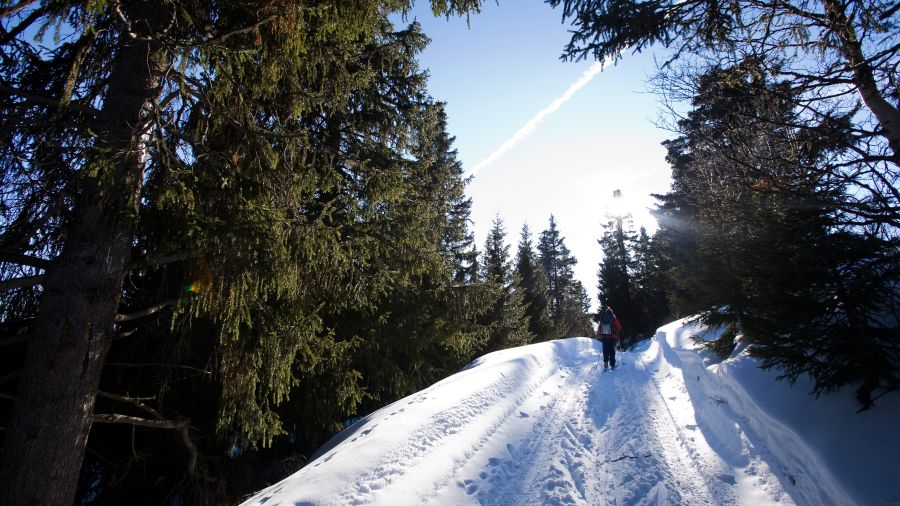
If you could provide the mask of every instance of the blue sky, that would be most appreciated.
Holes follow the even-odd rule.
[[[653,231],[655,223],[646,211],[655,201],[648,195],[668,191],[670,172],[661,142],[673,134],[653,126],[660,109],[656,96],[649,93],[646,81],[655,68],[652,54],[626,54],[616,65],[608,65],[555,111],[545,115],[542,122],[527,136],[489,164],[478,169],[467,191],[473,199],[474,232],[480,249],[495,215],[501,214],[514,253],[523,221],[528,223],[535,236],[546,228],[550,214],[554,214],[567,244],[579,262],[574,272],[596,300],[596,272],[603,253],[596,242],[615,189],[622,189],[623,201],[638,223]],[[501,0],[499,5],[487,0],[481,13],[466,19],[433,18],[427,1],[419,0],[407,20],[417,19],[432,42],[420,57],[420,64],[430,72],[429,88],[433,97],[448,104],[449,129],[466,170],[471,171],[517,133],[533,117],[563,95],[595,62],[563,62],[558,59],[569,36],[558,11],[537,0]]]

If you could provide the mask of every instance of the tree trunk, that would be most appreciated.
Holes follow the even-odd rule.
[[[164,54],[153,42],[137,41],[122,33],[103,105],[94,130],[100,134],[93,153],[88,154],[85,166],[80,168],[79,192],[64,248],[55,265],[47,271],[42,300],[25,361],[12,418],[5,437],[0,474],[0,505],[69,505],[73,503],[92,418],[95,399],[105,358],[112,340],[115,317],[134,234],[139,194],[142,188],[149,105],[159,96]],[[132,22],[132,30],[141,35],[150,35],[166,13],[156,2],[134,1],[123,10]]]
[[[823,0],[830,29],[834,32],[840,43],[840,51],[853,75],[853,81],[867,107],[877,118],[883,130],[882,134],[886,139],[892,151],[891,158],[896,165],[900,166],[900,110],[887,100],[879,89],[871,66],[863,54],[861,44],[857,36],[855,29],[847,18],[845,10],[837,0]]]

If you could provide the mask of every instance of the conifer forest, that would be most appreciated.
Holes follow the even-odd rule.
[[[693,315],[728,330],[710,347],[727,356],[739,335],[754,355],[789,381],[809,374],[819,395],[848,385],[856,391],[860,409],[877,409],[877,399],[900,388],[900,109],[900,4],[885,0],[730,0],[726,1],[546,0],[573,29],[562,59],[616,59],[657,46],[671,50],[651,84],[668,109],[671,138],[664,144],[674,183],[655,209],[659,230],[636,229],[628,216],[599,216],[597,286],[585,287],[572,273],[576,261],[555,218],[510,232],[498,214],[483,243],[473,235],[465,169],[458,159],[443,103],[432,97],[417,57],[430,40],[417,22],[396,23],[412,0],[239,0],[0,0],[0,504],[230,504],[300,468],[320,445],[355,419],[444,378],[487,352],[565,337],[594,335],[591,295],[627,322],[620,345],[631,346],[673,318]],[[483,0],[430,0],[435,16],[477,16]]]

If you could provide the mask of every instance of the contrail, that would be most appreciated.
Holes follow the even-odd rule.
[[[510,138],[488,156],[477,164],[469,171],[469,175],[474,175],[480,170],[490,165],[522,140],[531,134],[548,115],[556,111],[578,91],[586,85],[603,69],[605,62],[596,62],[591,66],[561,95],[527,121],[525,125],[521,128]]]

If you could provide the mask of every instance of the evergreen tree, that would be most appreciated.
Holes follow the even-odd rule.
[[[635,327],[636,334],[642,336],[650,336],[661,325],[672,319],[667,298],[667,280],[665,275],[667,268],[658,244],[647,232],[645,228],[641,227],[636,241],[633,247],[633,257],[634,271],[632,276],[633,284],[631,292],[635,306],[640,315],[638,320],[632,323]]]
[[[510,247],[505,241],[506,235],[501,218],[496,216],[485,244],[484,273],[485,281],[496,289],[497,296],[493,310],[486,315],[486,322],[491,327],[487,351],[491,351],[526,344],[532,341],[533,336],[529,330],[529,320],[523,292],[519,287],[510,262],[509,251]]]
[[[404,171],[402,188],[411,193],[398,202],[383,238],[389,246],[379,260],[378,270],[365,275],[387,276],[391,284],[382,288],[372,304],[334,308],[325,319],[325,326],[338,340],[354,345],[348,352],[348,362],[324,383],[338,393],[342,391],[341,375],[358,374],[351,385],[366,391],[355,404],[337,402],[332,393],[299,390],[288,403],[291,418],[304,421],[304,432],[290,434],[294,439],[305,438],[320,444],[327,433],[339,428],[347,417],[368,412],[421,389],[456,371],[482,351],[489,337],[488,329],[478,321],[489,309],[493,294],[491,287],[463,272],[478,270],[478,264],[474,262],[472,233],[468,230],[470,201],[465,197],[461,166],[446,131],[446,118],[442,104],[427,105],[423,126],[416,132],[411,152],[416,160]],[[309,427],[310,411],[326,414],[319,426]]]
[[[611,307],[623,325],[621,340],[623,346],[631,346],[643,326],[642,317],[634,299],[634,283],[633,274],[635,269],[633,257],[634,234],[630,215],[609,216],[602,235],[598,242],[603,252],[598,272],[598,299],[602,305]]]
[[[3,182],[0,257],[3,287],[16,290],[3,298],[3,320],[16,317],[30,344],[9,365],[21,370],[14,411],[3,413],[6,430],[0,472],[0,503],[71,504],[89,432],[100,457],[84,465],[83,494],[117,502],[115,487],[128,473],[118,447],[106,446],[125,423],[137,431],[145,448],[159,448],[161,459],[154,460],[146,488],[135,492],[148,500],[169,496],[178,483],[180,502],[205,502],[226,473],[199,454],[227,455],[287,432],[298,421],[282,419],[277,408],[296,390],[327,401],[322,419],[353,411],[366,392],[351,361],[360,339],[328,327],[330,316],[344,308],[374,309],[392,288],[426,272],[435,255],[421,235],[428,218],[394,236],[419,211],[403,205],[420,197],[412,186],[429,169],[413,170],[407,155],[430,107],[413,57],[426,41],[416,26],[394,33],[387,16],[409,2],[373,1],[351,3],[250,2],[24,2],[3,10],[1,73],[5,150],[0,158]],[[447,14],[476,10],[480,1],[433,2],[436,12]],[[46,50],[28,38],[53,31],[66,36]],[[125,392],[149,392],[152,402],[127,396]],[[175,468],[163,455],[182,459]],[[202,427],[200,439],[189,427]]]
[[[590,311],[592,302],[586,289],[580,280],[574,280],[571,297],[571,301],[567,308],[568,313],[565,318],[566,321],[570,322],[568,335],[591,337],[594,335],[594,327],[591,320]]]
[[[850,223],[840,204],[847,199],[844,181],[833,179],[830,164],[843,164],[841,152],[848,141],[836,138],[846,134],[826,122],[817,129],[792,127],[798,114],[789,84],[774,81],[752,60],[739,66],[715,70],[701,76],[697,84],[694,108],[679,124],[683,136],[667,143],[674,179],[672,192],[662,198],[660,236],[672,266],[671,272],[682,307],[705,310],[704,319],[709,324],[726,326],[727,330],[714,346],[723,353],[729,353],[738,334],[748,341],[750,353],[761,358],[764,367],[777,367],[788,380],[807,373],[814,379],[816,394],[854,383],[860,403],[867,408],[877,392],[891,391],[900,386],[900,337],[895,323],[883,317],[897,312],[892,294],[898,272],[894,241],[881,238],[877,226],[867,231]]]
[[[564,57],[618,58],[626,50],[638,51],[658,43],[675,51],[656,79],[669,104],[698,98],[697,89],[720,97],[718,116],[704,117],[700,110],[713,111],[712,102],[698,103],[693,117],[686,118],[696,135],[673,140],[667,145],[674,173],[683,172],[689,179],[672,183],[675,190],[664,199],[660,215],[665,226],[657,236],[671,262],[673,310],[682,314],[728,301],[730,330],[723,335],[723,342],[743,332],[762,297],[760,287],[770,287],[775,300],[787,293],[809,293],[822,279],[837,292],[843,278],[867,279],[867,290],[841,303],[843,308],[866,306],[866,317],[840,318],[840,332],[867,337],[857,352],[873,361],[869,373],[863,367],[831,368],[825,364],[842,352],[819,361],[800,351],[806,344],[818,350],[812,330],[791,350],[772,328],[761,331],[777,342],[764,364],[781,367],[789,379],[808,371],[816,378],[818,391],[860,381],[859,397],[866,406],[873,391],[897,387],[896,326],[875,315],[894,314],[892,282],[900,257],[897,247],[900,201],[896,186],[900,165],[900,109],[897,104],[896,69],[900,61],[899,30],[897,2],[877,0],[748,1],[704,2],[621,0],[549,0],[576,24]],[[799,312],[779,315],[788,319],[804,314],[787,335],[826,315],[821,307],[811,313]],[[817,256],[800,243],[825,247],[821,237],[833,237],[828,253]],[[774,255],[765,266],[748,257],[749,247]],[[765,267],[779,267],[769,275],[786,282],[785,286],[757,277]],[[864,265],[879,273],[875,280],[853,270]],[[816,307],[818,297],[793,302]],[[761,77],[778,82],[760,90]],[[750,84],[756,100],[734,78]],[[819,265],[821,275],[811,275],[812,265]],[[711,80],[723,86],[712,93]],[[721,70],[745,68],[736,74]],[[827,290],[817,296],[830,299]]]
[[[508,285],[511,277],[509,255],[510,246],[506,242],[506,232],[501,218],[498,214],[493,221],[485,243],[484,254],[484,275],[487,280],[501,286]]]
[[[636,235],[633,230],[630,215],[610,216],[599,242],[603,253],[598,272],[598,298],[602,305],[612,307],[623,325],[621,336],[623,346],[630,346],[640,339],[648,337],[669,318],[665,279],[659,251],[643,227]]]
[[[541,264],[534,251],[530,231],[527,224],[523,224],[517,250],[515,274],[518,285],[522,291],[527,314],[529,319],[529,330],[534,335],[536,340],[543,341],[551,338],[552,328],[552,323],[550,319],[547,295],[547,280]]]
[[[537,247],[539,260],[543,269],[547,276],[548,307],[554,324],[558,326],[561,321],[561,317],[573,276],[572,268],[575,263],[561,236],[556,224],[555,218],[551,215],[549,221],[549,227],[539,235]],[[557,338],[561,329],[557,328]]]
[[[548,229],[540,233],[537,248],[539,261],[547,277],[547,294],[549,314],[554,327],[551,338],[557,338],[578,335],[590,335],[591,331],[589,319],[583,307],[583,298],[574,279],[573,267],[577,262],[565,244],[556,225],[555,218],[551,215]],[[581,292],[585,291],[581,286]]]

